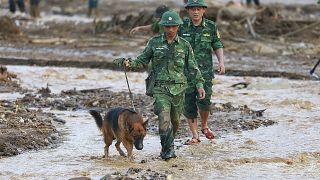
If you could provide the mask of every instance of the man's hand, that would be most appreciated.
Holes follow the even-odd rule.
[[[140,31],[140,27],[136,27],[134,28],[130,31],[130,35],[133,36],[135,33],[136,35],[136,32]]]
[[[203,88],[199,88],[198,91],[198,98],[200,99],[204,99],[205,97],[205,90]]]
[[[220,75],[223,74],[225,74],[225,68],[224,63],[219,63],[218,67],[218,71]]]
[[[131,61],[127,58],[125,58],[123,62],[123,66],[127,69],[131,69],[129,68],[131,67],[129,61]]]

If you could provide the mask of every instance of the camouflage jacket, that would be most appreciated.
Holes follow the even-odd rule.
[[[191,47],[189,43],[184,39],[177,36],[171,44],[168,44],[164,33],[150,39],[146,47],[142,53],[134,60],[130,61],[131,69],[136,70],[143,68],[151,62],[151,70],[150,75],[155,79],[156,85],[158,81],[162,86],[155,86],[153,93],[164,93],[168,92],[173,95],[177,95],[184,92],[187,87],[187,80],[186,76],[190,74],[193,78],[192,80],[197,88],[203,88],[203,83],[204,81],[195,61],[193,52]]]
[[[189,18],[183,20],[184,24],[180,26],[178,33],[180,37],[182,37],[188,41],[191,45],[193,49],[195,56],[196,61],[198,65],[204,79],[212,81],[211,80],[214,76],[212,57],[213,50],[220,49],[218,48],[223,48],[223,44],[220,40],[220,36],[216,25],[214,22],[204,18],[200,26],[194,26],[192,22]]]

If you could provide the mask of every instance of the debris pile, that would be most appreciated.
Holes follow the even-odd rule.
[[[29,150],[33,150],[37,149],[54,144],[60,141],[58,132],[52,122],[54,120],[55,116],[52,114],[45,113],[41,111],[31,110],[24,107],[21,102],[17,101],[11,102],[2,100],[0,103],[0,156],[9,156],[16,155],[24,151]]]
[[[19,27],[16,25],[15,21],[7,16],[1,16],[0,19],[0,40],[12,39],[19,38],[23,37],[24,35],[21,31]]]
[[[15,91],[18,92],[22,92],[23,90],[20,86],[18,82],[18,79],[16,74],[9,72],[5,66],[0,66],[0,93],[11,92]]]

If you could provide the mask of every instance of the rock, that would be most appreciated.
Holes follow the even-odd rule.
[[[256,53],[261,54],[277,54],[278,52],[278,50],[274,48],[264,44],[260,43],[255,43],[257,44],[253,47],[253,51]]]

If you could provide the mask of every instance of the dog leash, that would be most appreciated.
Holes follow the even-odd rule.
[[[316,79],[320,79],[320,78],[315,72],[315,70],[320,63],[320,58],[312,69],[311,71],[310,69],[310,75],[315,77]]]
[[[129,95],[131,100],[131,105],[134,111],[136,112],[136,111],[133,101],[133,95],[130,89],[129,82],[128,80],[126,68],[123,66],[123,69],[125,74],[127,85],[129,91]]]

